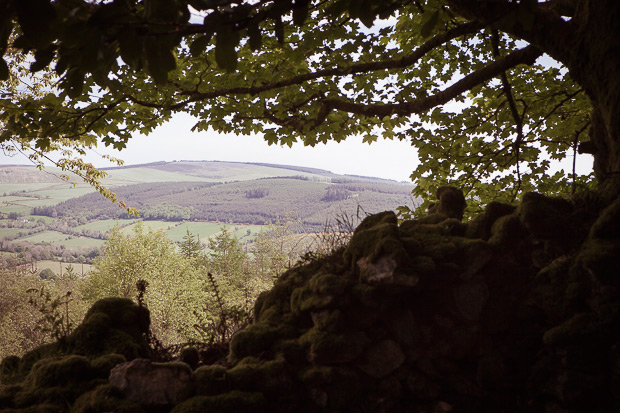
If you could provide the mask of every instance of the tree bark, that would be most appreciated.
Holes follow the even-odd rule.
[[[576,41],[567,60],[563,62],[569,68],[571,76],[582,86],[591,100],[593,109],[590,136],[593,148],[595,174],[603,189],[614,197],[620,194],[620,27],[620,2],[616,0],[588,0],[580,2],[575,14]]]

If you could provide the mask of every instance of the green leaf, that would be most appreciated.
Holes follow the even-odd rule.
[[[164,41],[160,41],[158,42],[153,42],[147,43],[146,50],[146,54],[148,65],[148,73],[152,76],[156,83],[161,84],[166,82],[168,78],[168,72],[176,68],[176,62],[169,43]]]
[[[275,20],[275,33],[278,43],[283,44],[284,42],[284,28],[281,16],[278,16]]]
[[[123,61],[132,68],[139,68],[141,62],[143,57],[144,49],[144,44],[145,42],[143,37],[137,34],[135,29],[131,27],[128,27],[119,32],[118,41],[119,41],[120,55]]]
[[[255,24],[251,22],[247,28],[249,39],[249,46],[252,51],[256,51],[260,49],[262,45],[262,35],[260,31],[259,27],[257,23]]]
[[[47,67],[50,63],[54,57],[55,51],[53,47],[42,50],[38,50],[35,54],[35,62],[31,63],[30,69],[33,73],[41,70]]]
[[[8,66],[6,62],[3,58],[0,58],[0,80],[7,80],[9,77],[9,71]]]
[[[362,7],[360,8],[359,17],[360,20],[367,28],[371,28],[373,26],[376,15],[375,11],[371,5],[366,2],[362,2]]]
[[[309,9],[309,5],[308,1],[304,1],[301,5],[297,5],[298,1],[295,7],[293,7],[293,23],[296,25],[302,27],[308,15]]]
[[[234,31],[228,26],[224,26],[216,33],[216,38],[215,59],[219,67],[228,71],[235,71],[237,66],[237,56],[236,47],[239,37],[238,32]]]
[[[421,28],[420,33],[423,38],[428,38],[432,33],[439,20],[439,11],[435,11],[435,12],[431,14],[427,13],[424,15]]]
[[[190,52],[193,57],[196,57],[203,53],[208,45],[212,37],[212,33],[209,33],[199,37],[193,41],[190,47]]]

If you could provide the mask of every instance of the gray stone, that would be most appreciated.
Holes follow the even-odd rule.
[[[456,306],[461,316],[468,320],[473,321],[479,320],[481,312],[486,304],[489,297],[489,290],[485,280],[477,278],[463,283],[453,289],[453,295]]]
[[[413,287],[417,285],[419,281],[419,277],[413,274],[407,274],[397,271],[397,264],[393,257],[387,256],[383,256],[375,262],[370,262],[368,258],[364,257],[358,260],[357,263],[361,276],[361,280],[371,285],[391,287]]]
[[[406,357],[399,345],[393,340],[386,339],[371,346],[367,349],[364,362],[359,366],[362,371],[375,378],[381,378],[386,377],[402,365],[405,361]]]
[[[191,388],[192,372],[190,366],[182,362],[160,363],[154,363],[147,359],[135,359],[129,362],[117,365],[110,371],[109,382],[123,391],[127,398],[142,405],[156,406],[173,405],[178,403],[191,395]]]

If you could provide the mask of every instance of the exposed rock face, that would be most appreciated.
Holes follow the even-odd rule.
[[[620,199],[608,204],[587,196],[570,201],[531,194],[517,207],[492,202],[485,211],[466,224],[439,211],[417,220],[398,223],[395,214],[387,212],[368,217],[357,229],[347,247],[328,256],[296,266],[283,275],[273,289],[260,295],[255,307],[255,323],[233,336],[228,359],[232,367],[213,365],[199,367],[191,374],[191,394],[165,399],[176,413],[199,412],[534,412],[620,412],[620,230]],[[101,411],[110,398],[118,405],[137,402],[124,399],[118,388],[106,383],[94,388],[92,383],[74,404],[74,411]],[[19,407],[35,405],[19,395],[28,385],[22,384],[0,390],[0,406]],[[3,371],[18,368],[25,361],[12,359],[3,361]],[[142,407],[154,400],[155,394],[139,399]],[[25,383],[45,383],[28,375]],[[70,362],[86,366],[89,360],[81,359]]]
[[[130,362],[117,365],[111,370],[109,378],[110,384],[118,388],[131,400],[145,406],[172,406],[185,399],[191,394],[192,371],[189,365],[181,362],[161,363],[153,363],[148,359],[135,359]]]

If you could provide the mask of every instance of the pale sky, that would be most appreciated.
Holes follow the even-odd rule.
[[[197,160],[268,163],[274,164],[302,166],[322,169],[339,174],[361,175],[410,182],[409,176],[418,163],[415,149],[408,141],[379,140],[369,145],[362,142],[362,137],[350,137],[341,143],[332,142],[311,147],[304,147],[300,142],[291,148],[287,146],[268,145],[261,136],[236,136],[232,134],[223,135],[215,132],[191,132],[194,121],[189,115],[181,113],[174,116],[170,122],[158,128],[148,136],[135,134],[123,151],[116,151],[102,145],[85,158],[97,167],[115,166],[99,156],[107,154],[124,160],[126,166],[161,161]],[[0,151],[0,166],[12,164],[29,165],[30,161],[23,155],[7,156]],[[582,155],[577,158],[577,170],[581,173],[589,173],[592,168],[592,156]],[[568,171],[572,170],[572,156],[560,163],[555,162],[553,171],[562,168]]]
[[[299,143],[290,148],[286,146],[269,146],[261,136],[249,136],[221,135],[214,132],[191,132],[191,128],[195,123],[188,114],[177,114],[170,122],[158,128],[148,136],[136,135],[129,141],[126,148],[119,152],[102,145],[96,149],[99,154],[109,154],[124,160],[126,165],[138,164],[161,161],[192,160],[247,162],[255,162],[312,167],[326,170],[339,174],[350,174],[377,177],[410,182],[409,176],[417,164],[416,152],[409,142],[401,141],[380,140],[370,145],[362,142],[362,137],[350,137],[341,143],[332,142],[311,147],[305,147]],[[9,157],[0,152],[0,165],[17,164],[30,164],[28,159],[20,155]],[[97,167],[113,166],[94,153],[85,159]]]

